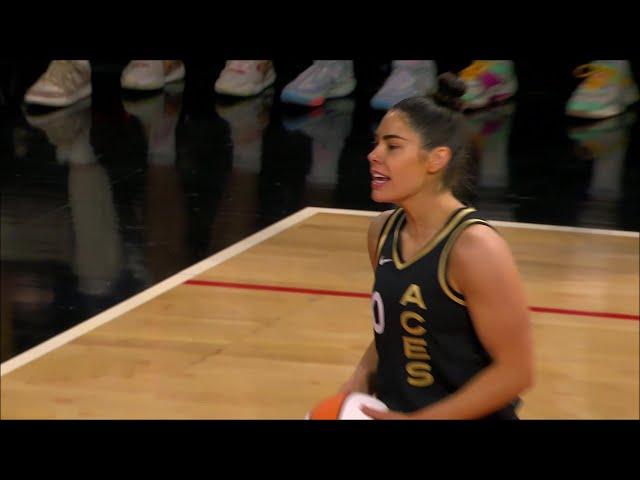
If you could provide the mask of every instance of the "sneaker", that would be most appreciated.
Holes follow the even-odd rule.
[[[352,93],[356,86],[356,82],[353,71],[353,62],[349,60],[315,60],[311,66],[304,71],[284,88],[280,96],[283,102],[306,106],[321,106],[327,99],[347,96]]]
[[[50,107],[65,107],[91,95],[91,68],[88,60],[53,60],[47,70],[27,91],[24,98],[26,103]]]
[[[628,61],[604,61],[600,60],[577,68],[573,73],[576,77],[585,79],[576,89],[567,103],[566,112],[567,116],[595,119],[601,119],[619,115],[631,105],[640,99],[637,86],[633,80]]]
[[[215,91],[219,94],[244,97],[252,96],[258,94],[273,84],[276,78],[275,70],[271,61],[267,60],[228,60],[226,64],[215,84]]]
[[[495,103],[502,102],[512,97],[516,93],[518,86],[517,79],[515,73],[513,62],[505,60],[476,60],[471,65],[460,72],[460,78],[465,82],[467,90],[462,99],[466,108],[471,109],[476,109],[485,107]]]
[[[121,76],[121,87],[125,89],[136,90],[156,90],[164,88],[165,84],[183,79],[185,75],[185,69],[182,61],[172,60],[133,60],[124,69]]]
[[[388,110],[398,102],[409,97],[424,96],[432,93],[436,85],[436,79],[437,69],[434,61],[428,60],[397,60],[393,62],[393,69],[390,75],[381,88],[370,101],[371,108],[382,110]]]

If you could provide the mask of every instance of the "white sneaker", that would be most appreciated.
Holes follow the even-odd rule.
[[[434,61],[430,60],[397,60],[393,62],[393,69],[389,77],[381,88],[370,101],[371,108],[382,110],[387,110],[403,99],[416,96],[424,96],[434,91],[436,84],[436,66]]]
[[[25,95],[25,103],[51,107],[65,107],[91,95],[91,68],[88,60],[53,60],[47,70],[28,90]]]
[[[268,60],[228,60],[226,64],[215,84],[215,91],[219,94],[244,97],[256,95],[261,92],[274,83],[276,76],[272,62]]]
[[[172,60],[133,60],[124,69],[121,76],[121,85],[123,89],[140,90],[156,90],[164,88],[165,84],[183,79],[185,75],[185,69],[182,61]]]
[[[315,60],[311,66],[304,71],[284,88],[280,96],[283,102],[307,106],[321,106],[328,98],[337,98],[346,96],[352,93],[356,85],[353,69],[353,60]]]

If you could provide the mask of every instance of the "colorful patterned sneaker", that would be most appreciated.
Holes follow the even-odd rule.
[[[629,62],[625,60],[608,61],[600,60],[578,67],[573,71],[576,77],[585,79],[576,89],[567,103],[566,112],[567,116],[595,119],[601,119],[618,115],[640,99],[637,86],[633,80],[630,69]]]
[[[315,60],[313,64],[299,75],[282,90],[281,97],[283,102],[306,106],[320,106],[328,99],[348,96],[355,89],[356,83],[353,71],[353,62],[349,60]]]
[[[276,76],[272,62],[268,60],[228,60],[215,84],[215,91],[219,94],[244,97],[252,96],[258,94],[274,83]]]
[[[25,95],[25,102],[31,104],[52,107],[65,107],[91,95],[91,68],[88,60],[53,60],[47,70],[28,90]]]
[[[121,76],[121,87],[125,89],[136,90],[156,90],[164,88],[165,84],[183,79],[185,75],[185,69],[182,61],[172,60],[133,60],[124,69]]]
[[[513,62],[505,60],[475,60],[471,65],[460,72],[461,79],[465,82],[467,89],[466,93],[462,98],[466,108],[471,109],[483,108],[492,104],[504,101],[510,98],[516,93],[518,86],[517,79],[515,73]]]
[[[402,100],[410,97],[427,95],[433,91],[436,85],[436,75],[437,69],[434,61],[430,60],[395,60],[393,63],[393,69],[390,75],[381,88],[370,101],[371,108],[382,110],[388,110],[397,103]]]

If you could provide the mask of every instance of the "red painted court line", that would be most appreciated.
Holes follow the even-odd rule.
[[[604,312],[596,312],[573,310],[553,308],[541,307],[529,307],[529,310],[536,312],[547,313],[555,313],[569,315],[577,315],[597,317],[610,318],[632,320],[636,321],[640,320],[640,316],[636,315],[614,313]]]
[[[366,293],[350,292],[326,290],[309,289],[286,287],[273,286],[249,284],[232,283],[226,282],[211,281],[189,280],[185,284],[217,287],[230,288],[261,290],[308,294],[325,295],[364,298],[369,298],[372,296]]]
[[[336,296],[362,298],[370,298],[371,294],[367,293],[338,291],[275,286],[237,283],[215,281],[193,280],[188,280],[184,284],[226,288],[246,289],[255,290],[272,291],[307,294]],[[640,321],[640,316],[636,315],[602,312],[595,312],[554,308],[540,307],[529,307],[530,311],[542,313],[554,313],[568,315],[575,315],[608,318],[631,320]]]

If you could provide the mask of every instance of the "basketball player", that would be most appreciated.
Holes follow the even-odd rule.
[[[341,391],[357,391],[375,395],[389,407],[389,413],[362,407],[364,413],[375,419],[517,419],[518,396],[532,385],[533,363],[530,320],[521,281],[507,243],[475,210],[464,205],[454,194],[464,176],[467,159],[464,117],[460,112],[464,83],[453,74],[444,74],[438,78],[439,88],[432,98],[414,97],[399,102],[385,115],[377,130],[374,148],[368,156],[372,178],[372,198],[378,202],[395,204],[400,208],[385,212],[372,221],[368,235],[369,252],[375,276],[372,298],[375,337]]]

